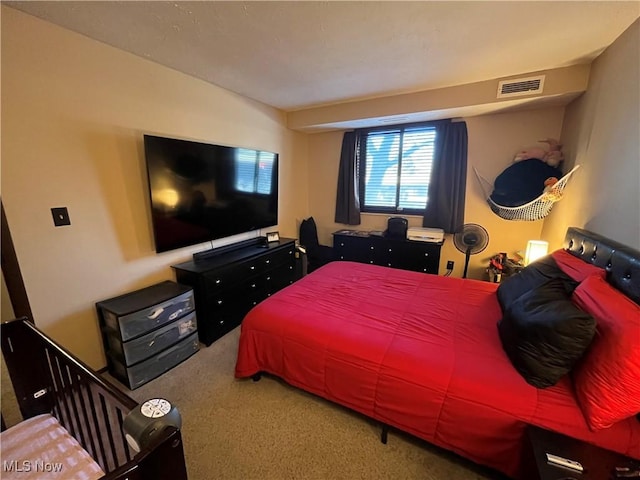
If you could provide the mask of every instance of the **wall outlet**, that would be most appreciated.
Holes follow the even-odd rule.
[[[453,270],[454,266],[454,261],[447,261],[446,269],[449,270]]]

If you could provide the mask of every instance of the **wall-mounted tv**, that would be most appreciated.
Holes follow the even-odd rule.
[[[152,221],[156,252],[162,252],[276,225],[278,221],[278,154],[270,152],[244,148],[216,145],[149,135],[144,135],[144,146],[151,203]]]

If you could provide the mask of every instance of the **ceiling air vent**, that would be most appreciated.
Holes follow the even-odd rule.
[[[542,93],[545,76],[541,75],[541,76],[532,77],[503,81],[499,81],[498,88],[497,98],[501,98],[537,94]]]

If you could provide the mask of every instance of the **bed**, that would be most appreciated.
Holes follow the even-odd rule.
[[[235,374],[237,378],[258,377],[263,373],[275,375],[290,384],[375,419],[383,425],[383,439],[389,425],[517,479],[520,475],[526,448],[526,427],[533,424],[636,458],[640,458],[640,423],[633,415],[640,410],[637,401],[623,398],[624,417],[594,429],[592,414],[602,413],[589,402],[590,391],[578,388],[577,374],[589,366],[589,355],[603,348],[601,331],[573,369],[548,388],[537,388],[523,377],[506,354],[497,327],[506,315],[497,294],[498,284],[468,279],[444,277],[351,262],[334,262],[324,266],[256,306],[243,320]],[[558,252],[571,274],[582,275],[574,284],[586,287],[596,277],[622,297],[621,304],[633,310],[631,316],[623,312],[625,320],[635,321],[640,295],[640,253],[601,236],[572,227],[566,233],[565,248]],[[637,387],[640,369],[631,371],[631,388]],[[631,339],[627,346],[637,352],[638,343]]]
[[[1,324],[2,351],[24,421],[4,430],[1,437],[2,457],[2,478],[83,480],[106,479],[140,480],[147,479],[187,480],[187,475],[180,429],[176,425],[139,415],[138,403],[104,380],[69,352],[57,344],[26,319],[19,319]],[[138,441],[139,451],[132,449],[126,435]],[[143,443],[138,434],[143,435]]]

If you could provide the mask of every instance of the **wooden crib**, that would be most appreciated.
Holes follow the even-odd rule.
[[[176,426],[162,427],[149,443],[138,452],[132,449],[126,439],[123,424],[127,415],[139,404],[98,375],[89,367],[38,329],[30,322],[23,318],[1,324],[2,351],[24,421],[55,423],[58,430],[68,433],[67,442],[77,444],[81,455],[91,464],[85,472],[75,473],[76,466],[40,461],[36,459],[10,458],[7,454],[9,433],[21,424],[2,433],[3,479],[16,472],[22,478],[28,478],[25,473],[37,473],[38,468],[60,470],[60,478],[68,478],[72,471],[74,478],[126,479],[130,480],[155,479],[179,480],[187,478],[181,433]],[[35,439],[23,443],[36,445]]]

